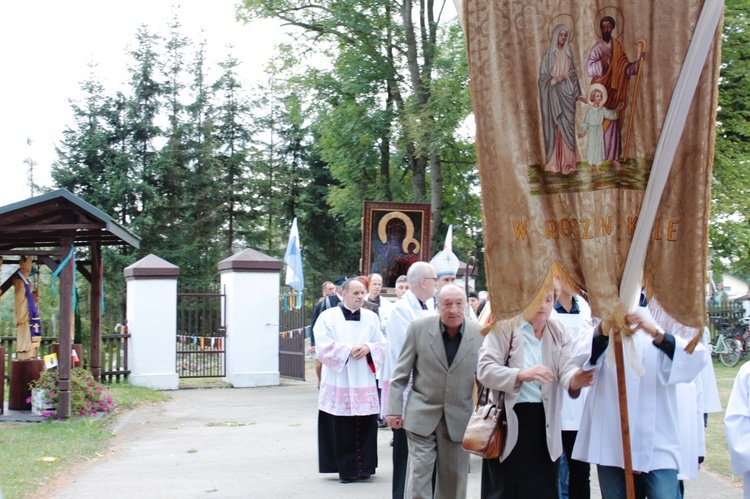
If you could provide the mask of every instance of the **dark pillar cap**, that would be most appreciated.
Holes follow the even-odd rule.
[[[152,254],[151,254],[129,266],[124,269],[124,275],[126,280],[137,279],[177,279],[180,273],[180,268]]]
[[[231,272],[259,272],[278,273],[281,269],[283,265],[282,261],[250,248],[248,248],[218,263],[218,268],[220,273]]]

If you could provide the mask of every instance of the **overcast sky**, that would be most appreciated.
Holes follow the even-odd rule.
[[[228,54],[227,45],[234,45],[232,53],[241,63],[239,71],[243,78],[243,86],[248,89],[263,76],[263,68],[272,55],[276,44],[289,39],[276,21],[265,21],[244,25],[235,21],[234,6],[240,0],[46,0],[3,2],[0,26],[0,49],[3,71],[0,80],[0,95],[3,101],[0,112],[0,206],[25,199],[31,194],[27,185],[25,158],[31,158],[37,163],[33,179],[37,185],[51,186],[50,167],[56,159],[55,145],[61,140],[63,128],[73,124],[69,100],[81,98],[80,85],[89,75],[88,63],[97,63],[96,75],[102,80],[106,95],[112,95],[128,81],[127,67],[132,61],[127,50],[134,45],[137,28],[144,23],[153,31],[165,34],[177,6],[184,33],[194,42],[200,41],[202,29],[207,42],[209,66],[214,66]],[[455,5],[449,0],[444,5],[443,20],[455,16]]]
[[[37,0],[4,2],[0,24],[0,39],[3,73],[0,83],[0,94],[4,103],[0,107],[0,149],[1,159],[0,206],[29,197],[24,159],[30,157],[36,161],[35,180],[36,184],[51,185],[50,165],[56,158],[55,145],[61,138],[63,129],[72,122],[69,100],[80,98],[79,86],[89,73],[87,65],[91,60],[99,65],[96,72],[102,80],[106,93],[110,95],[128,78],[127,67],[131,60],[126,51],[134,44],[137,27],[145,23],[154,31],[165,33],[175,5],[179,5],[179,14],[186,36],[197,43],[203,28],[208,45],[208,56],[212,65],[226,57],[228,44],[234,45],[233,53],[242,63],[240,70],[248,89],[262,74],[263,67],[273,52],[274,44],[284,40],[283,31],[272,21],[244,26],[234,20],[234,0],[136,0],[120,1],[98,0]]]

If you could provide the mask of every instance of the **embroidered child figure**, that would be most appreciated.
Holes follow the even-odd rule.
[[[607,100],[607,91],[603,85],[599,84],[594,84],[590,86],[588,98],[589,104],[582,122],[578,137],[582,138],[588,134],[586,153],[586,159],[589,164],[594,167],[595,173],[600,173],[600,166],[605,161],[604,136],[603,123],[604,119],[614,120],[618,119],[618,111],[624,108],[625,104],[621,103],[616,110],[611,110],[604,107],[604,105]],[[612,163],[616,168],[620,166],[619,161],[613,160]]]

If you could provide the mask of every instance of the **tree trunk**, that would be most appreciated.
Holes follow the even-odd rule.
[[[409,144],[407,148],[412,159],[412,185],[413,191],[411,196],[413,201],[420,202],[429,202],[426,193],[426,181],[427,159],[423,156],[415,156],[413,144]]]
[[[390,141],[391,127],[389,126],[383,133],[380,143],[380,176],[382,180],[384,188],[384,196],[387,201],[392,201],[393,199],[390,183]],[[388,107],[391,106],[389,102]]]
[[[440,157],[436,154],[431,154],[430,159],[431,183],[431,225],[430,236],[432,252],[439,247],[437,239],[438,235],[438,226],[440,221],[442,208],[442,194],[443,188],[442,165]]]
[[[402,13],[405,31],[407,64],[411,79],[412,89],[416,98],[417,116],[422,116],[423,126],[432,126],[432,118],[424,113],[431,96],[430,88],[432,65],[434,59],[437,25],[434,20],[433,11],[433,1],[420,1],[420,32],[422,43],[423,63],[420,68],[418,56],[418,47],[412,15],[413,8],[411,0],[405,0]],[[415,157],[412,163],[412,185],[415,192],[422,199],[426,199],[426,187],[425,182],[428,163],[432,175],[430,195],[432,206],[432,233],[431,238],[434,242],[434,233],[440,220],[440,215],[442,203],[442,176],[439,157],[435,154],[426,150]],[[412,145],[410,152],[417,150]],[[428,129],[425,136],[431,136]]]
[[[417,44],[412,17],[412,4],[411,0],[405,0],[402,13],[403,15],[404,29],[406,41],[406,48],[407,62],[413,91],[417,97],[418,107],[420,110],[426,102],[422,87],[422,78],[419,65],[418,56]]]

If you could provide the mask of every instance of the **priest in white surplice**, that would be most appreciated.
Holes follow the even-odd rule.
[[[746,362],[740,370],[734,382],[724,419],[732,466],[734,475],[743,475],[744,499],[750,499],[750,362]]]
[[[385,338],[382,334],[378,317],[374,312],[361,308],[365,295],[364,284],[351,278],[343,284],[343,300],[339,305],[323,312],[319,317],[314,329],[318,358],[323,364],[319,395],[319,424],[318,428],[319,468],[320,473],[338,473],[342,483],[365,479],[374,474],[377,466],[377,419],[379,412],[379,402],[374,373],[382,364],[384,357]]]
[[[686,340],[663,331],[655,322],[646,307],[640,307],[637,311],[626,316],[627,322],[636,329],[630,344],[623,345],[633,470],[641,473],[648,497],[671,498],[679,497],[677,476],[680,454],[675,384],[690,381],[698,375],[707,361],[705,349],[699,344],[692,355],[685,352]],[[600,335],[598,326],[586,334],[591,335],[591,341],[582,341],[575,346],[574,360],[585,369],[596,369],[595,381],[589,392],[573,452],[573,459],[596,464],[602,493],[609,499],[624,498],[626,494],[616,371],[608,337]]]

